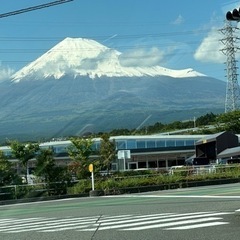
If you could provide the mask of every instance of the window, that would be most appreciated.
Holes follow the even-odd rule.
[[[129,162],[128,165],[128,169],[134,170],[132,169],[137,169],[137,163],[135,162]]]
[[[149,161],[148,163],[148,167],[151,168],[157,168],[157,161]]]
[[[118,171],[118,164],[116,163],[112,163],[111,166],[111,170],[114,171]]]
[[[66,146],[57,146],[55,147],[54,148],[54,152],[57,153],[66,153],[67,151]]]
[[[138,162],[138,168],[147,168],[147,165],[146,161],[144,162]]]
[[[147,147],[145,145],[145,141],[138,141],[136,142],[138,150],[139,149]]]
[[[167,140],[166,142],[166,146],[169,147],[174,147],[175,145],[175,140]]]
[[[100,142],[94,142],[92,145],[92,150],[95,151],[99,150],[100,148]]]
[[[121,150],[122,149],[126,149],[126,142],[124,141],[118,141],[116,142],[117,148],[117,149]]]
[[[136,149],[136,140],[127,140],[127,149]]]
[[[185,146],[185,141],[183,140],[176,140],[176,146]]]
[[[156,146],[159,147],[165,147],[165,140],[157,140],[156,142]]]
[[[189,139],[191,140],[186,140],[186,146],[194,146],[195,142],[193,139]]]
[[[154,141],[150,140],[152,141],[147,141],[147,148],[155,148],[155,141]]]

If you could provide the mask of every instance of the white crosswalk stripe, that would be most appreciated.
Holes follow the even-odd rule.
[[[223,221],[223,215],[234,214],[230,212],[194,212],[192,213],[166,213],[142,215],[138,214],[111,216],[107,215],[84,217],[51,218],[39,217],[40,218],[12,219],[0,219],[0,233],[11,233],[34,232],[41,232],[45,233],[71,230],[80,231],[96,231],[111,230],[113,229],[121,231],[136,231],[160,228],[164,230],[183,230],[225,225],[230,223]]]

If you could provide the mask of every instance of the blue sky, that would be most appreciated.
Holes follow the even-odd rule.
[[[192,68],[197,71],[225,81],[225,56],[218,50],[222,47],[219,40],[224,36],[217,30],[224,27],[225,16],[226,12],[240,6],[240,1],[222,0],[170,0],[166,1],[160,0],[123,0],[119,1],[105,0],[74,0],[74,1],[56,6],[0,19],[0,59],[1,63],[0,72],[2,77],[21,68],[41,55],[66,37],[83,37],[93,39],[109,47],[114,48],[124,53],[131,60],[131,64],[138,63],[149,65],[158,65],[173,69]],[[50,2],[52,0],[2,0],[0,4],[0,14]]]

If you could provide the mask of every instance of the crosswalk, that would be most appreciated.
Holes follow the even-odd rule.
[[[155,229],[159,228],[163,230],[186,230],[207,227],[219,226],[228,224],[230,223],[223,220],[224,215],[234,214],[230,212],[193,212],[191,213],[160,213],[143,215],[137,214],[115,215],[117,216],[104,215],[85,217],[48,218],[42,217],[21,219],[13,218],[0,219],[0,233],[12,233],[35,232],[40,232],[45,233],[71,230],[78,231],[93,231],[91,232],[108,230],[127,231],[139,231],[149,229]]]

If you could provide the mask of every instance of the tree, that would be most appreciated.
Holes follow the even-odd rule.
[[[110,170],[112,161],[116,159],[116,144],[114,140],[110,140],[110,136],[108,134],[104,134],[101,136],[100,147],[100,165],[102,169],[102,170],[106,170],[108,171]]]
[[[16,173],[15,174],[13,168],[12,170],[12,165],[7,159],[4,155],[2,151],[0,151],[0,186],[3,186],[11,184],[17,184],[21,182],[20,177],[18,177]]]
[[[66,194],[68,185],[71,180],[71,176],[69,175],[67,171],[67,167],[57,166],[56,167],[53,150],[49,148],[50,149],[40,149],[39,153],[36,158],[36,167],[35,172],[36,176],[43,177],[47,187],[49,196],[50,195],[57,195]]]
[[[237,111],[234,111],[222,114],[218,116],[217,121],[218,124],[217,129],[219,131],[227,131],[231,132],[235,134],[240,133],[240,112],[239,110],[235,110]]]
[[[92,147],[93,142],[92,139],[76,138],[72,138],[70,139],[73,145],[68,149],[68,151],[69,157],[74,161],[70,164],[69,168],[73,170],[74,170],[71,166],[75,166],[76,167],[74,173],[76,174],[78,178],[84,178],[88,177],[89,173],[88,171],[88,167],[91,162],[90,160],[90,156],[92,153],[93,152]]]
[[[212,113],[208,113],[205,115],[201,116],[196,119],[196,124],[197,126],[201,126],[213,124],[215,123],[217,116],[218,115],[216,115],[211,112]]]
[[[55,160],[54,158],[52,149],[41,149],[39,152],[39,153],[36,158],[36,165],[35,172],[36,176],[43,177],[46,183],[47,181],[47,183],[51,182],[54,177],[54,172]]]
[[[40,149],[39,146],[39,144],[35,144],[31,143],[24,144],[17,141],[12,141],[10,144],[10,146],[13,152],[13,154],[16,158],[17,159],[21,162],[22,166],[26,169],[26,173],[27,177],[29,173],[28,170],[28,161],[36,156],[37,151]]]

